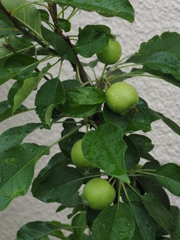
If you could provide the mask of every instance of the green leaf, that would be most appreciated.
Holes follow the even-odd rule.
[[[180,48],[178,42],[179,40],[180,42],[180,34],[179,34],[175,32],[165,32],[160,36],[157,35],[152,38],[146,43],[142,43],[140,47],[139,52],[141,55],[145,55],[148,56],[148,57],[157,52],[170,52],[176,54],[179,59],[180,55]]]
[[[0,23],[0,37],[4,37],[5,33],[6,35],[6,36],[19,34],[19,30],[16,28],[15,27],[13,24],[5,14],[0,10],[0,20],[1,18]],[[2,13],[4,14],[2,17]]]
[[[147,178],[147,181],[143,181],[142,177],[140,183],[144,190],[148,193],[152,193],[156,195],[156,196],[161,202],[165,207],[168,211],[170,208],[170,201],[168,196],[166,192],[162,187],[163,186],[159,186],[153,183],[152,184],[150,180],[149,182]],[[143,167],[143,169],[148,169],[148,165],[146,163]]]
[[[51,239],[47,236],[43,237],[39,240],[49,240]]]
[[[64,87],[65,91],[73,89],[73,88],[82,86],[82,84],[77,80],[71,79],[69,79],[62,82],[62,83]]]
[[[164,165],[159,168],[158,169],[155,173],[156,179],[167,189],[173,194],[180,197],[180,166],[177,165],[173,163],[169,163]]]
[[[129,137],[135,145],[137,148],[139,152],[141,158],[143,158],[150,161],[154,161],[152,162],[158,161],[152,157],[148,152],[150,152],[154,147],[154,146],[149,138],[145,136],[137,134],[132,134],[130,135],[129,136]]]
[[[136,112],[131,114],[131,117],[129,117],[128,125],[126,131],[127,133],[131,133],[136,131],[141,130],[145,132],[150,131],[151,129],[151,125],[149,114],[149,109],[147,103],[141,98],[139,98],[138,106],[137,104],[136,107]]]
[[[145,240],[149,238],[150,239],[155,239],[155,226],[153,218],[149,215],[147,211],[141,202],[131,202],[131,209],[133,213],[135,220],[136,224],[136,228],[137,228],[139,232],[140,238],[137,239],[139,240]],[[138,238],[132,238],[135,240]]]
[[[34,67],[33,70],[36,68],[36,64],[38,64],[38,60],[30,56],[23,54],[15,54],[11,56],[6,60],[5,65],[5,67],[12,70],[18,70],[20,71],[21,69],[21,74],[25,72],[26,68],[26,66],[29,70],[29,67]],[[35,64],[35,68],[34,66]],[[25,69],[23,69],[24,67]]]
[[[83,203],[82,203],[78,205],[77,205],[73,208],[72,213],[68,214],[67,217],[69,219],[70,219],[79,212],[87,211],[88,207],[83,205]],[[87,228],[87,223],[86,226]]]
[[[23,75],[28,73],[28,74],[32,73],[39,63],[38,60],[27,55],[21,54],[14,54],[7,59],[4,65],[4,67],[1,71],[0,81],[0,85],[1,85],[10,79],[15,79],[16,76],[22,77]]]
[[[8,96],[8,103],[9,105],[12,109],[12,115],[24,101],[31,93],[37,86],[42,78],[44,74],[44,73],[40,72],[42,73],[37,74],[39,73],[34,74],[34,76],[24,79],[24,81],[16,81],[13,85],[9,91]]]
[[[60,222],[56,221],[52,221],[50,222],[46,222],[53,225],[59,227],[59,229],[55,231],[54,231],[48,235],[54,236],[60,239],[65,240],[69,240],[69,238],[64,236],[63,232],[61,231],[60,230],[60,229],[64,229],[64,230],[72,232],[71,226],[68,224],[64,224]]]
[[[141,45],[138,53],[128,59],[127,62],[132,62],[145,64],[143,68],[143,71],[152,74],[161,78],[168,82],[173,84],[176,86],[180,87],[180,74],[179,76],[180,71],[179,67],[180,49],[178,43],[180,39],[180,34],[173,32],[165,32],[160,36],[156,35],[147,42],[142,43]]]
[[[54,169],[46,175],[46,177],[38,184],[34,190],[33,195],[36,198],[42,201],[47,203],[52,202],[57,202],[61,203],[65,201],[69,197],[73,195],[80,187],[82,185],[83,181],[82,175],[74,168],[69,167],[65,166],[63,166]]]
[[[134,57],[132,57],[132,62],[141,62],[143,63],[148,58],[155,53],[160,52],[167,52],[174,53],[179,59],[180,55],[180,47],[178,43],[179,43],[180,39],[180,34],[179,34],[175,32],[165,32],[160,36],[156,35],[146,42],[141,43],[140,48],[137,55],[136,54],[136,59],[133,60]],[[129,58],[127,62],[131,62],[131,57],[130,59]]]
[[[66,138],[58,143],[59,146],[61,150],[68,159],[71,159],[71,151],[74,144],[79,140],[83,138],[84,134],[85,133],[81,132],[77,131],[77,132],[71,135],[67,138]],[[64,130],[62,130],[61,135],[62,137],[70,132],[77,126],[74,120],[75,119],[68,118],[63,122],[63,126]]]
[[[8,102],[6,101],[4,101],[0,103],[0,122],[1,122],[13,116],[12,113],[12,108],[9,108],[8,106]],[[14,115],[22,113],[29,111],[30,110],[23,105],[21,105],[14,113]]]
[[[96,67],[99,61],[97,58],[96,60],[88,62],[88,63],[81,62],[82,66],[87,67],[93,68],[92,69]]]
[[[177,80],[180,80],[180,69],[179,64],[180,66],[180,61],[176,56],[174,53],[166,52],[157,52],[150,56],[144,63],[144,65],[151,69],[158,71],[160,71],[165,74],[170,74],[174,76]]]
[[[70,208],[75,207],[80,207],[81,210],[83,210],[86,208],[83,206],[83,202],[81,197],[80,196],[78,191],[76,192],[71,196],[63,202],[62,201],[62,205],[69,208],[72,207]],[[56,212],[58,212],[57,210]]]
[[[92,230],[92,226],[94,222],[94,221],[101,212],[102,211],[96,210],[94,210],[89,207],[88,207],[86,215],[87,224],[90,229],[91,230]]]
[[[3,46],[0,46],[0,59],[2,59],[6,57],[6,58],[11,55],[12,55],[12,52]],[[2,69],[2,66],[1,67]]]
[[[100,89],[93,87],[86,87],[78,86],[80,87],[75,87],[71,89],[65,91],[66,100],[64,104],[58,106],[60,111],[73,117],[85,117],[93,115],[97,110],[98,106],[102,104],[104,101],[105,93]]]
[[[146,136],[138,134],[133,134],[129,135],[129,138],[134,142],[138,149],[140,153],[146,153],[151,151],[154,147],[154,145],[152,143],[151,139]]]
[[[121,114],[118,114],[109,109],[106,104],[104,104],[103,113],[103,117],[106,123],[109,123],[110,122],[114,124],[123,129],[123,132],[125,132],[128,125],[128,119],[129,115],[122,116]]]
[[[175,225],[175,239],[179,239],[178,240],[180,239],[180,216],[179,216]]]
[[[136,166],[139,162],[140,161],[140,157],[139,152],[137,147],[134,143],[129,136],[125,136],[124,134],[124,140],[127,146],[127,149],[124,156],[125,160],[125,163],[126,169],[131,169]]]
[[[156,160],[153,156],[148,153],[141,153],[141,158],[143,158],[149,161],[156,162],[158,162],[158,160]]]
[[[92,236],[93,240],[123,240],[121,239],[131,240],[134,233],[135,227],[135,225],[132,213],[129,208],[126,204],[120,202],[119,205],[115,205],[105,208],[98,216],[95,220],[92,227]]]
[[[117,177],[119,179],[125,182],[129,182],[129,179],[126,172],[124,158],[124,154],[126,150],[126,145],[124,141],[123,140],[123,134],[122,129],[113,124],[109,123],[107,124],[103,124],[99,126],[96,130],[97,131],[90,131],[85,134],[82,141],[82,148],[83,154],[87,160],[95,166],[103,170],[108,174],[111,176]]]
[[[43,181],[48,174],[56,168],[63,166],[69,165],[68,164],[69,162],[63,154],[64,153],[58,153],[56,154],[51,158],[46,166],[47,167],[45,167],[40,171],[38,175],[33,181],[32,187],[31,191],[34,192],[35,190],[37,185],[42,181]]]
[[[87,228],[86,217],[86,212],[82,212],[80,213],[79,213],[73,217],[71,224],[73,231],[74,238],[78,240],[82,240],[83,235],[86,228]]]
[[[50,127],[50,123],[52,111],[56,104],[64,103],[65,99],[64,89],[62,84],[58,78],[54,78],[44,83],[41,87],[37,93],[35,101],[36,108],[36,112],[38,115],[43,124],[48,125],[48,127]]]
[[[180,126],[179,126],[172,120],[166,117],[162,114],[151,109],[149,109],[149,110],[151,121],[155,121],[160,119],[169,127],[176,133],[179,135],[180,135]]]
[[[142,168],[142,169],[146,169],[147,172],[149,169],[151,174],[143,174],[143,170],[141,173],[141,177],[140,175],[137,179],[139,183],[140,181],[140,183],[142,186],[147,185],[149,187],[153,188],[153,186],[159,187],[163,187],[162,186],[157,180],[155,176],[155,172],[160,166],[159,162],[146,162]]]
[[[41,21],[46,21],[44,22],[49,21],[49,14],[46,10],[42,9],[39,9],[39,11],[41,15]]]
[[[174,223],[175,227],[174,232],[171,232],[171,239],[175,240],[177,239],[179,240],[180,238],[180,209],[176,206],[171,206],[170,209],[170,211],[174,218]]]
[[[76,52],[80,54],[82,56],[88,58],[92,56],[94,54],[101,51],[107,46],[109,37],[111,31],[110,28],[104,25],[88,25],[84,27],[84,29],[79,28],[79,31],[78,40],[76,43],[75,48]]]
[[[19,21],[25,26],[31,30],[37,35],[40,37],[41,37],[41,22],[40,13],[32,4],[30,5],[25,6],[26,3],[27,5],[27,1],[25,0],[12,1],[10,0],[1,0],[1,2],[7,10],[7,11],[11,13],[11,16],[15,17],[18,21]],[[15,10],[20,7],[23,7],[16,11]],[[24,6],[24,7],[21,6],[25,5]]]
[[[55,33],[43,27],[42,28],[42,33],[44,38],[49,44],[53,46],[59,56],[63,59],[67,60],[72,63],[76,65],[78,64],[77,59],[73,51],[73,50],[65,40],[61,37]]]
[[[174,218],[174,221],[177,222],[177,221],[180,216],[180,209],[176,206],[171,205],[169,211],[170,209],[170,211]]]
[[[65,32],[69,32],[71,29],[71,22],[69,22],[69,21],[65,19],[59,18],[58,20],[58,24]]]
[[[1,153],[0,154],[0,183],[0,211],[4,210],[14,198],[20,196],[24,196],[27,192],[31,183],[34,174],[34,170],[36,163],[42,155],[46,155],[49,154],[49,149],[45,146],[39,146],[35,144],[28,143],[24,143],[24,144],[11,148]]]
[[[91,235],[88,235],[84,234],[82,238],[82,240],[92,240],[92,239]],[[73,234],[72,234],[68,236],[68,240],[77,240],[75,239]]]
[[[151,217],[155,219],[155,221],[169,233],[172,231],[173,231],[174,226],[173,225],[173,218],[171,214],[164,206],[159,200],[153,193],[146,193],[145,195],[141,196],[142,201],[145,207],[149,213]]]
[[[134,216],[135,224],[135,231],[132,240],[137,240],[155,239],[155,223],[154,219],[150,216],[145,207],[144,207],[140,198],[131,188],[127,187],[126,188],[126,192],[130,201],[130,204],[129,202],[126,195],[124,193],[122,197],[124,201],[128,204],[131,209]]]
[[[0,151],[1,153],[6,150],[12,147],[18,146],[28,134],[29,134],[40,127],[42,125],[38,123],[27,123],[27,124],[20,126],[11,128],[7,130],[0,135]]]
[[[142,73],[144,73],[145,72],[150,74],[153,75],[157,76],[162,79],[169,83],[170,83],[178,87],[180,87],[180,81],[176,79],[173,75],[169,74],[166,74],[160,71],[151,69],[146,66],[143,66]]]
[[[17,52],[22,51],[20,52],[25,51],[26,51],[33,46],[31,43],[32,40],[24,38],[20,38],[13,35],[12,35],[8,37],[7,42],[8,44],[11,48],[12,49]]]
[[[69,0],[50,0],[50,2],[54,2],[59,4],[61,5],[70,6],[74,8],[78,8],[86,11],[90,11],[90,12],[94,11],[101,15],[108,17],[110,17],[117,16],[129,21],[129,22],[133,22],[134,20],[134,10],[132,7],[132,6],[128,0],[120,0],[122,1],[111,0],[111,2],[107,1],[102,2],[102,0],[99,1],[93,0],[86,2],[83,3],[78,0],[74,0],[73,2],[69,2]]]
[[[25,240],[23,239],[29,240],[40,239],[49,235],[55,231],[61,229],[59,226],[56,226],[50,223],[38,221],[34,222],[30,222],[24,225],[18,230],[16,240]]]
[[[7,15],[0,9],[0,19],[5,22],[8,23],[12,24],[13,25],[11,21]]]

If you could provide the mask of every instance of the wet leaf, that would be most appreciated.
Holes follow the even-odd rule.
[[[178,164],[171,163],[167,163],[169,164],[166,164],[157,169],[157,171],[155,173],[156,179],[167,189],[173,194],[180,197],[180,166],[176,165]]]
[[[63,203],[68,198],[74,194],[81,186],[83,182],[83,179],[81,174],[74,168],[65,166],[61,166],[54,169],[46,175],[44,179],[40,182],[38,184],[32,193],[34,197],[42,201],[47,203],[52,202],[56,202]]]
[[[123,193],[122,197],[124,201],[128,204],[132,211],[134,217],[135,225],[135,231],[132,239],[135,240],[140,240],[155,239],[155,224],[154,220],[149,214],[145,207],[143,205],[141,199],[131,188],[127,187],[126,188],[126,192],[128,196],[129,200],[128,200],[126,195]]]
[[[149,109],[150,117],[152,122],[157,120],[161,120],[160,119],[169,127],[177,134],[180,135],[180,126],[179,126],[172,120],[166,117],[162,114],[151,109]]]
[[[6,101],[4,101],[0,103],[0,122],[1,122],[13,116],[14,115],[22,113],[29,111],[31,111],[23,105],[22,105],[15,111],[13,115],[12,114],[12,108],[9,108],[8,106],[8,102]]]
[[[36,112],[44,125],[50,128],[50,123],[52,111],[54,107],[58,104],[66,102],[65,101],[65,96],[64,89],[62,84],[58,78],[54,78],[44,83],[41,87],[37,93],[35,101],[36,108]]]
[[[35,221],[37,222],[30,222],[22,226],[17,233],[17,235],[16,240],[24,240],[24,239],[28,240],[32,240],[37,239],[37,240],[47,236],[47,235],[51,235],[54,232],[63,228],[55,225],[51,223],[39,221]]]
[[[0,135],[0,152],[2,152],[12,147],[17,146],[21,143],[26,136],[32,132],[40,127],[42,125],[39,123],[28,123],[26,124],[21,126],[10,128],[4,132]]]
[[[65,93],[66,99],[65,103],[58,106],[60,111],[72,117],[85,117],[93,115],[97,110],[100,105],[104,102],[105,93],[100,89],[93,87],[86,87],[78,86],[80,87],[76,87],[66,90]]]
[[[13,85],[9,91],[8,96],[8,103],[9,105],[12,109],[12,113],[14,113],[17,109],[24,101],[32,92],[35,89],[42,78],[44,74],[43,73],[39,73],[34,76],[24,79],[24,81],[16,81]]]
[[[4,210],[14,198],[20,196],[24,196],[27,192],[31,184],[34,173],[34,169],[37,162],[41,156],[49,154],[49,148],[45,146],[39,146],[35,144],[31,143],[24,143],[24,144],[11,148],[1,153],[0,154],[0,160],[1,158],[0,165],[0,211]]]
[[[125,136],[124,134],[124,140],[127,146],[127,149],[124,156],[125,158],[125,163],[126,169],[131,169],[136,166],[139,162],[140,161],[140,157],[139,152],[137,147],[134,143],[129,136]]]
[[[134,20],[134,10],[132,6],[128,0],[123,0],[119,1],[113,0],[111,2],[107,1],[103,2],[103,0],[91,0],[90,2],[86,2],[83,4],[77,0],[72,1],[66,0],[51,0],[51,2],[59,3],[61,5],[70,6],[74,8],[78,8],[86,11],[90,11],[90,12],[94,11],[101,15],[108,17],[112,17],[115,16],[120,17],[124,19],[130,21],[128,22],[133,22]]]
[[[97,131],[90,131],[84,135],[82,143],[82,150],[84,155],[87,160],[95,166],[103,170],[111,176],[117,177],[117,178],[123,180],[121,181],[129,182],[129,179],[126,172],[124,158],[124,154],[126,149],[126,145],[124,141],[123,140],[123,134],[122,129],[113,124],[109,123],[107,124],[103,124],[99,126],[96,130]]]
[[[180,34],[179,34],[175,32],[165,32],[161,34],[163,35],[156,35],[146,42],[141,43],[140,48],[136,56],[136,59],[134,57],[130,58],[127,62],[145,62],[147,58],[148,58],[155,53],[160,52],[168,52],[176,54],[176,55],[179,59],[180,55],[180,48],[178,42],[179,44],[180,38]],[[139,61],[136,60],[138,60],[139,58]]]
[[[123,116],[112,111],[108,108],[106,104],[104,104],[103,112],[103,116],[106,123],[110,122],[118,126],[123,129],[123,131],[124,133],[128,125],[128,117],[127,115]]]
[[[84,57],[88,58],[92,56],[94,54],[101,51],[107,46],[109,37],[107,36],[110,35],[110,28],[104,25],[88,25],[84,27],[84,29],[79,28],[79,31],[78,40],[76,43],[75,48],[76,52],[83,56]]]
[[[73,217],[71,224],[73,230],[73,234],[75,239],[82,240],[83,235],[86,228],[87,228],[86,217],[86,212],[82,212],[77,214]]]
[[[46,166],[40,171],[38,175],[33,181],[32,187],[31,191],[34,192],[36,188],[37,185],[52,171],[56,168],[63,166],[65,166],[69,164],[69,162],[63,154],[64,153],[58,153],[56,154],[51,158]]]
[[[141,197],[142,201],[145,207],[149,213],[152,218],[154,218],[155,221],[169,233],[172,231],[173,231],[174,226],[173,225],[173,218],[171,214],[164,206],[156,196],[152,193],[148,193],[142,196]]]
[[[119,240],[124,239],[131,240],[134,233],[135,227],[135,225],[132,213],[128,206],[125,204],[120,202],[119,206],[115,205],[105,208],[98,216],[95,220],[92,227],[92,236],[93,240],[115,240],[113,239]]]
[[[128,125],[126,129],[126,130],[127,133],[131,133],[136,131],[141,130],[145,132],[150,131],[151,129],[151,124],[149,114],[149,109],[147,104],[146,101],[141,98],[139,98],[139,101],[137,105],[136,106],[136,112],[129,118]]]

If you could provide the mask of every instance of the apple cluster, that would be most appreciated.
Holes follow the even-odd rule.
[[[135,88],[131,85],[124,82],[117,82],[110,87],[106,93],[106,103],[109,108],[113,111],[122,115],[125,115],[129,109],[134,108],[137,103],[138,103],[139,99],[138,93],[137,92]],[[97,53],[97,57],[99,61],[107,65],[109,65],[114,64],[118,62],[120,58],[122,53],[122,49],[120,43],[115,40],[110,38],[108,42],[108,44],[101,52]]]
[[[135,88],[131,85],[125,82],[117,82],[110,86],[106,93],[105,101],[107,106],[114,112],[123,115],[125,115],[128,111],[136,106],[139,100],[138,94]],[[83,196],[85,200],[90,207],[95,210],[101,210],[110,205],[114,201],[116,194],[114,187],[106,180],[101,178],[93,178],[87,182],[83,190]],[[109,39],[108,44],[103,51],[97,54],[98,60],[107,65],[116,63],[120,58],[122,50],[121,49],[121,45],[116,41]],[[82,138],[76,142],[72,148],[71,155],[72,162],[76,167],[81,168],[95,168],[84,156],[82,150]]]

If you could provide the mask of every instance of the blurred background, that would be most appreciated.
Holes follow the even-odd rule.
[[[180,0],[163,1],[155,0],[151,1],[137,0],[130,0],[135,10],[135,20],[133,24],[119,18],[107,18],[97,15],[99,14],[81,11],[72,18],[72,27],[71,34],[78,34],[78,26],[83,27],[88,24],[104,24],[110,27],[112,34],[116,35],[118,40],[122,46],[122,58],[133,53],[138,51],[141,42],[146,42],[155,35],[161,35],[164,31],[176,32],[180,33]],[[0,213],[0,240],[12,240],[16,238],[16,233],[21,226],[28,222],[38,220],[46,221],[54,220],[58,220],[62,222],[68,222],[66,216],[68,212],[67,209],[57,214],[55,212],[59,204],[45,204],[32,197],[30,190],[27,195],[13,200],[10,204],[7,209]],[[163,113],[167,117],[172,118],[180,126],[180,89],[162,80],[153,78],[138,77],[136,78],[128,79],[127,82],[131,83],[137,90],[140,96],[147,101],[149,107],[156,111]],[[180,137],[176,134],[161,121],[158,121],[152,124],[152,133],[146,133],[152,140],[155,146],[151,154],[162,163],[173,162],[180,164]],[[39,130],[29,135],[24,141],[33,142],[45,145],[49,145],[60,137],[61,129],[61,125],[52,126],[52,131],[44,130]],[[32,111],[28,113],[12,117],[6,121],[2,122],[0,126],[0,134],[10,127],[22,125],[28,122],[39,122],[38,118]],[[41,168],[43,168],[54,154],[59,151],[58,146],[54,146],[51,150],[51,155],[42,157],[36,165],[35,176],[37,175]],[[75,76],[70,64],[65,63],[61,75],[61,80],[71,79]],[[13,82],[9,81],[0,87],[0,102],[7,100],[7,94]],[[26,107],[32,107],[33,105],[35,94],[32,94],[25,102]],[[177,204],[180,208],[180,199],[170,196],[171,204]],[[100,76],[103,65],[98,63],[97,72],[97,76]],[[53,68],[52,71],[53,76],[56,77],[59,69]]]

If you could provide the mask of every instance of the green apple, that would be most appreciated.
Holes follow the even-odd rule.
[[[81,148],[82,143],[82,139],[78,140],[73,146],[71,152],[71,157],[73,164],[79,168],[94,168],[94,167],[91,163],[87,161],[82,152],[82,146]]]
[[[129,109],[134,108],[137,104],[139,100],[139,97],[137,92],[135,88],[131,85],[125,82],[118,82],[114,84],[107,90],[106,95],[106,103],[109,108],[113,111],[120,114],[125,115]]]
[[[122,52],[121,46],[120,43],[112,39],[109,39],[108,44],[101,52],[97,53],[97,57],[101,62],[106,64],[109,65],[114,64],[120,59]]]
[[[101,210],[108,206],[114,201],[116,194],[115,190],[111,184],[104,179],[100,178],[93,178],[86,184],[83,190],[83,195],[84,197],[87,201],[90,207],[95,210]]]

